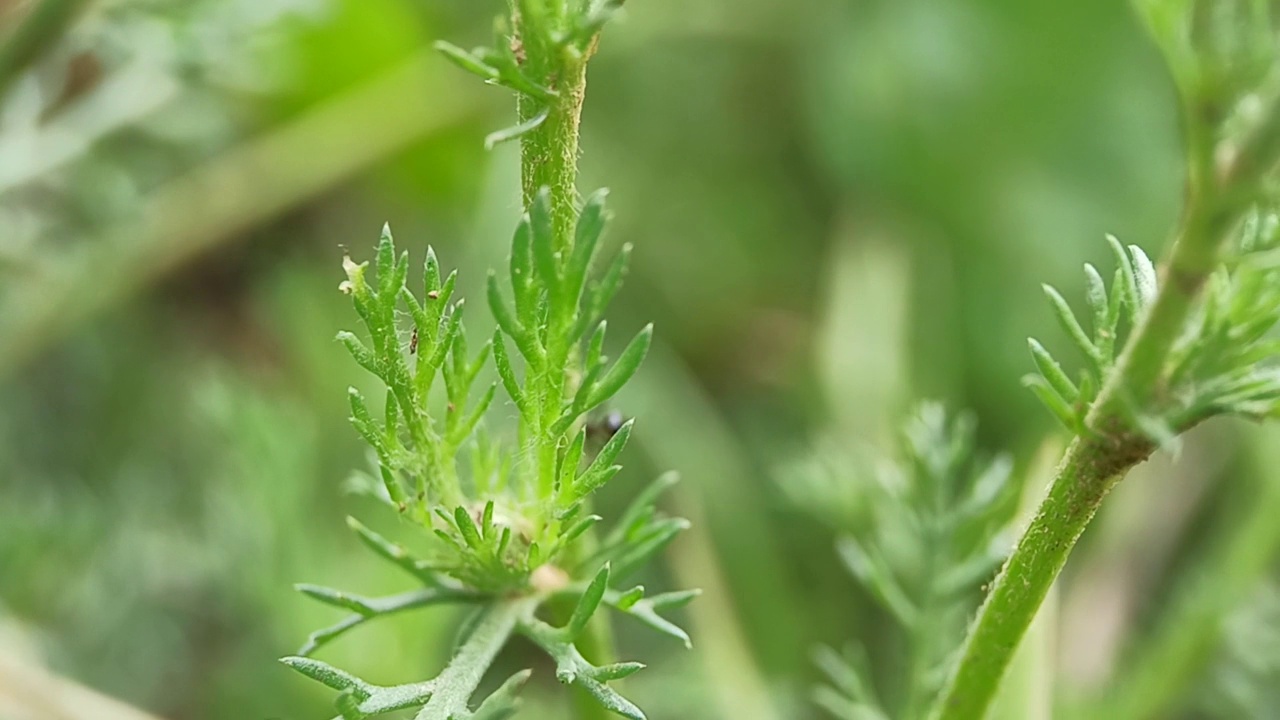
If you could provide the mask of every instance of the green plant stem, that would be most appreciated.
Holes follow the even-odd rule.
[[[63,36],[81,9],[87,4],[89,0],[44,0],[35,7],[0,48],[0,104],[2,104],[14,82],[24,69],[36,60]]]
[[[1054,712],[1054,659],[1056,655],[1057,593],[1052,590],[1039,609],[1013,660],[1010,672],[1002,684],[990,714],[996,720],[1052,720]],[[1042,444],[1030,466],[1022,492],[1019,515],[1023,519],[1029,518],[1036,511],[1038,502],[1053,474],[1055,461],[1062,453],[1061,443],[1054,438]]]
[[[1251,155],[1236,154],[1231,163],[1220,164],[1197,117],[1187,117],[1190,153],[1186,205],[1178,236],[1163,269],[1159,294],[1134,332],[1085,419],[1086,432],[1071,443],[1055,474],[1049,492],[995,580],[966,637],[959,660],[930,717],[936,720],[972,720],[984,717],[1014,652],[1075,544],[1107,494],[1130,468],[1149,457],[1155,445],[1134,427],[1132,410],[1145,408],[1161,393],[1166,358],[1183,330],[1194,302],[1208,277],[1218,265],[1221,248],[1240,213],[1239,190],[1255,182],[1258,168],[1269,168],[1275,158],[1252,157],[1252,152],[1271,152],[1271,140],[1276,123],[1274,110],[1250,141],[1240,146]]]
[[[1120,478],[1124,470],[1145,456],[1145,452],[1122,465],[1114,460],[1098,461],[1115,454],[1106,439],[1081,437],[1072,442],[1058,468],[1051,489],[999,574],[968,633],[959,662],[931,716],[937,720],[974,720],[983,717],[994,696],[1007,665],[1075,543],[1095,513],[1103,497]]]
[[[586,60],[567,60],[554,69],[548,84],[556,89],[558,95],[548,103],[521,94],[517,107],[520,123],[529,121],[545,110],[549,112],[542,124],[522,137],[522,165],[521,182],[525,207],[531,205],[536,194],[544,187],[549,188],[556,241],[560,250],[568,247],[577,213],[576,177],[579,148],[579,125],[586,84]]]
[[[523,56],[526,69],[555,95],[546,100],[523,94],[518,95],[517,110],[520,123],[527,123],[546,111],[546,120],[521,137],[521,179],[525,208],[531,206],[536,195],[545,187],[550,193],[553,223],[558,250],[563,250],[569,246],[577,211],[576,187],[580,116],[585,95],[587,54],[579,54],[549,42],[561,18],[555,17],[555,2],[549,8],[540,0],[512,0],[512,13],[516,23],[514,39],[517,56]]]
[[[519,619],[531,612],[538,600],[535,596],[515,600],[499,601],[486,611],[486,615],[475,626],[465,643],[457,652],[447,668],[434,681],[438,689],[416,716],[417,720],[438,717],[445,712],[458,712],[455,703],[465,704],[479,685],[485,673],[511,636]]]
[[[545,121],[521,137],[521,183],[524,206],[529,208],[544,187],[549,191],[552,222],[557,250],[564,252],[570,248],[578,212],[576,187],[580,116],[585,95],[587,58],[547,49],[539,40],[549,36],[543,24],[556,20],[535,9],[536,3],[514,0],[512,16],[516,19],[515,38],[526,58],[527,66],[544,85],[557,93],[548,102],[520,94],[516,105],[520,123],[528,122],[543,112],[547,113]],[[542,380],[541,427],[524,429],[524,436],[537,445],[538,481],[539,493],[549,493],[555,470],[558,439],[551,437],[548,431],[558,412],[567,384],[570,353],[568,348],[549,348]],[[579,651],[593,664],[608,664],[614,660],[613,639],[608,617],[602,613],[593,618],[578,641]],[[605,720],[611,716],[599,703],[576,687],[573,692],[573,713],[578,720]],[[578,541],[584,545],[595,541],[589,531]]]
[[[1057,593],[1052,591],[1039,610],[1016,654],[1010,673],[1001,687],[991,714],[997,720],[1050,720],[1054,717],[1053,702],[1055,640],[1058,609]],[[1104,717],[1104,714],[1089,717]]]

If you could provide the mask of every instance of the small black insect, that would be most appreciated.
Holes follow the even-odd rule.
[[[419,337],[418,331],[415,327],[412,331],[408,351],[411,355],[416,353],[418,347]]]
[[[626,422],[626,418],[620,411],[610,410],[588,420],[585,426],[588,440],[598,447],[607,442],[617,433]]]

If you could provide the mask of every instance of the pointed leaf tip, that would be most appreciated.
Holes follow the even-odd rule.
[[[611,563],[605,563],[595,576],[584,592],[575,608],[567,625],[566,630],[571,641],[577,638],[586,628],[587,624],[597,611],[608,587],[611,570]]]
[[[365,683],[361,680],[350,674],[321,661],[299,656],[288,656],[279,659],[281,663],[310,678],[335,690],[346,690],[350,688],[361,690],[365,688]]]
[[[1135,285],[1138,299],[1144,308],[1153,303],[1158,291],[1157,272],[1151,260],[1138,245],[1129,245],[1128,250],[1133,264]]]
[[[598,667],[595,675],[595,679],[603,681],[609,681],[621,679],[629,676],[648,667],[644,664],[639,662],[621,662]]]

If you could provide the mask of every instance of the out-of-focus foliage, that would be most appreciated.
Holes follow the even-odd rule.
[[[111,0],[94,3],[70,28],[62,42],[50,49],[34,71],[20,77],[7,95],[0,118],[0,216],[7,232],[0,239],[0,255],[21,266],[55,261],[78,239],[135,219],[146,193],[196,160],[212,156],[233,140],[247,104],[281,90],[289,76],[278,60],[287,56],[288,28],[298,19],[314,19],[325,7],[324,0],[209,1],[205,0]]]
[[[613,402],[624,415],[652,403],[630,441],[662,462],[631,465],[597,496],[597,514],[619,518],[627,498],[680,455],[683,485],[662,504],[671,514],[701,513],[700,537],[674,543],[666,563],[636,576],[646,586],[696,586],[711,572],[720,582],[679,617],[696,641],[692,653],[624,617],[616,623],[621,652],[652,667],[627,679],[627,693],[654,718],[817,718],[810,648],[860,639],[875,669],[897,652],[896,626],[844,566],[828,528],[783,496],[773,471],[805,438],[831,433],[840,447],[880,443],[908,397],[938,397],[981,418],[975,446],[1024,460],[1056,424],[1016,382],[1028,368],[1025,337],[1067,350],[1050,307],[1030,300],[1043,280],[1083,309],[1083,262],[1100,262],[1105,232],[1157,254],[1180,202],[1181,138],[1170,109],[1175,93],[1147,29],[1124,2],[996,3],[984,0],[628,1],[592,65],[583,139],[583,187],[610,186],[611,243],[637,246],[627,284],[614,302],[609,336],[630,337],[651,320],[659,331],[645,368]],[[416,258],[429,243],[461,273],[459,293],[481,298],[484,267],[504,267],[518,205],[511,144],[484,151],[485,134],[510,125],[510,109],[495,90],[464,126],[452,120],[246,227],[229,217],[208,251],[138,281],[133,298],[75,317],[0,381],[0,648],[163,716],[176,718],[323,717],[334,693],[301,681],[270,659],[340,616],[335,609],[280,590],[300,578],[378,596],[405,590],[403,571],[370,557],[342,520],[353,512],[378,534],[391,533],[375,501],[341,494],[352,467],[369,467],[363,446],[346,421],[352,366],[332,337],[350,322],[350,305],[335,291],[343,249],[368,258],[377,226],[388,220]],[[66,313],[91,304],[101,278],[87,272],[71,294],[44,282],[87,247],[110,251],[103,238],[132,240],[130,217],[167,180],[297,121],[443,38],[467,49],[492,41],[493,4],[450,0],[319,0],[303,3],[114,0],[93,5],[0,106],[0,177],[23,180],[0,188],[0,325],[39,302]],[[1176,524],[1159,548],[1128,537],[1126,563],[1101,592],[1082,581],[1115,558],[1090,533],[1061,585],[1089,622],[1072,630],[1106,660],[1165,609],[1165,587],[1193,563],[1206,527]],[[374,624],[330,643],[327,660],[391,685],[432,676],[443,665],[462,617],[441,609]],[[1212,433],[1188,437],[1181,457],[1214,488],[1275,467],[1234,463],[1235,448]],[[370,127],[398,120],[398,101],[360,111],[302,162],[370,144]],[[548,664],[536,664],[522,718],[565,718]],[[1156,507],[1182,476],[1149,478],[1120,489],[1135,507]],[[1055,689],[1065,705],[1101,690],[1066,657]],[[492,689],[542,653],[515,647],[495,663]],[[0,3],[3,39],[28,3]],[[1213,511],[1213,495],[1186,494],[1194,519]],[[426,78],[459,74],[441,57],[426,63]],[[1205,712],[1231,718],[1235,708],[1210,695]],[[353,381],[366,398],[382,398],[373,377]],[[758,685],[729,666],[724,658],[755,668]],[[458,107],[459,97],[429,97],[437,108]],[[743,710],[724,698],[767,697]],[[1175,717],[1198,716],[1187,701]]]
[[[1218,660],[1210,673],[1201,702],[1208,716],[1221,719],[1260,720],[1272,716],[1280,702],[1280,591],[1272,584],[1267,584],[1246,601],[1239,610],[1225,621],[1223,646]]]
[[[830,455],[821,468],[796,469],[786,481],[796,499],[814,515],[830,520],[840,534],[836,548],[847,569],[899,628],[901,655],[893,663],[873,662],[865,642],[843,658],[826,646],[816,650],[816,661],[830,684],[818,687],[816,701],[835,716],[847,720],[921,717],[943,681],[947,661],[961,640],[965,621],[976,605],[977,587],[992,575],[1009,548],[1006,530],[1018,505],[1018,484],[1011,480],[1011,462],[1005,457],[984,461],[975,457],[973,418],[964,415],[950,419],[941,405],[925,404],[904,424],[901,459],[879,462]],[[876,689],[878,684],[888,684],[888,692]]]

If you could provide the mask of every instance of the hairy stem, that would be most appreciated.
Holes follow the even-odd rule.
[[[1260,172],[1274,164],[1274,157],[1257,157],[1271,152],[1275,111],[1259,126],[1260,132],[1241,146],[1244,153],[1215,153],[1208,132],[1194,114],[1187,117],[1189,156],[1186,206],[1174,246],[1163,267],[1159,293],[1141,323],[1135,329],[1086,418],[1086,434],[1073,440],[1058,468],[1048,494],[994,582],[965,639],[958,662],[931,715],[934,720],[972,720],[983,717],[1019,643],[1074,546],[1110,489],[1134,466],[1148,457],[1155,445],[1134,427],[1133,412],[1150,406],[1162,394],[1166,358],[1182,332],[1195,301],[1210,274],[1217,267],[1225,238],[1240,216],[1240,196],[1254,184]]]
[[[33,9],[0,48],[0,102],[1,104],[19,74],[62,37],[80,10],[87,4],[88,0],[44,0]]]
[[[1054,659],[1056,655],[1057,596],[1053,589],[1042,603],[1013,660],[1010,673],[1002,684],[989,714],[997,720],[1052,720],[1054,713]],[[1022,521],[1030,519],[1037,510],[1037,505],[1055,471],[1055,461],[1062,453],[1061,444],[1055,440],[1049,440],[1038,449],[1027,474],[1020,503],[1019,515]]]
[[[522,164],[521,181],[525,207],[531,205],[536,194],[544,187],[549,189],[556,240],[561,251],[568,247],[577,213],[576,177],[579,148],[579,125],[586,84],[586,60],[567,59],[553,68],[547,84],[558,93],[549,103],[521,95],[518,101],[519,122],[527,122],[546,110],[546,120],[522,138]]]
[[[994,696],[1007,665],[1075,543],[1095,513],[1103,498],[1128,467],[1142,459],[1150,446],[1124,463],[1113,460],[1098,462],[1115,454],[1114,448],[1100,445],[1107,440],[1077,438],[1069,447],[1056,472],[1052,487],[1000,573],[969,631],[959,661],[931,717],[940,720],[974,720],[982,717]]]
[[[478,621],[465,643],[457,652],[449,665],[435,680],[437,690],[416,716],[416,720],[424,720],[467,711],[467,703],[479,685],[485,673],[511,636],[519,619],[532,610],[537,601],[536,597],[498,602],[485,611],[485,616]]]
[[[513,16],[516,20],[517,56],[522,54],[527,68],[556,95],[547,101],[520,94],[517,107],[520,123],[528,122],[546,112],[544,121],[521,138],[521,183],[524,207],[529,208],[544,187],[549,192],[552,222],[557,250],[564,254],[570,250],[579,207],[576,186],[579,145],[579,126],[586,85],[586,57],[546,46],[542,39],[549,37],[545,23],[554,23],[558,18],[529,0],[513,0]],[[540,383],[541,427],[524,429],[525,437],[536,445],[536,487],[543,498],[551,493],[560,440],[547,432],[557,416],[571,374],[569,348],[548,348],[548,359]],[[593,618],[576,644],[588,661],[603,665],[613,661],[612,630],[607,616],[602,613]],[[573,715],[579,720],[606,720],[610,713],[581,689],[573,689]],[[594,541],[589,531],[578,543],[588,544]]]

